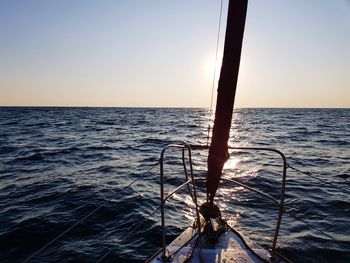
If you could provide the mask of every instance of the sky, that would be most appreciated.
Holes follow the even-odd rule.
[[[81,0],[0,0],[0,106],[90,106],[123,107],[210,107],[214,67],[220,68],[220,62],[215,63],[215,53],[221,0],[180,0],[176,1],[154,0],[103,0],[99,1]],[[248,6],[235,107],[273,107],[350,108],[350,0],[250,0]],[[223,0],[223,12],[219,48],[219,62],[222,53],[228,0]]]

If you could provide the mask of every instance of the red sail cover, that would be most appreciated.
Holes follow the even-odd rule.
[[[232,115],[235,97],[238,75],[245,22],[248,0],[230,0],[228,10],[227,24],[225,36],[224,52],[218,87],[217,101],[215,115],[211,144],[209,149],[207,182],[206,184],[209,201],[212,203],[218,187],[221,176],[224,163],[228,160],[228,147],[229,133],[231,125]]]

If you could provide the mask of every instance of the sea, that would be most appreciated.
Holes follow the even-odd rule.
[[[210,141],[213,114],[206,109],[165,108],[16,107],[0,107],[0,262],[144,262],[162,246],[159,206],[160,200],[159,160],[162,149],[169,144],[207,145]],[[277,109],[246,108],[234,110],[229,147],[245,147],[270,148],[279,150],[286,156],[289,167],[287,171],[285,206],[289,214],[284,214],[277,244],[278,251],[294,262],[350,262],[350,109]],[[223,217],[241,233],[265,248],[271,248],[278,212],[277,206],[268,199],[235,184],[222,182],[216,196],[215,202],[220,207]],[[232,148],[222,177],[234,179],[268,194],[277,199],[281,199],[282,165],[281,157],[273,152],[260,150],[254,151]],[[185,229],[193,224],[195,209],[187,188],[183,188],[168,199],[165,209],[166,239],[169,243]],[[182,161],[182,148],[168,148],[164,156],[164,171],[165,193],[169,193],[185,181],[184,168]],[[189,174],[192,163],[194,177],[204,179],[206,174],[207,150],[184,151],[186,169]],[[204,184],[197,181],[198,203],[203,203],[206,197]]]

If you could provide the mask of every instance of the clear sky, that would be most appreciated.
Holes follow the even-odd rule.
[[[180,0],[176,1],[154,0],[106,0],[102,1],[76,0],[0,0],[0,105],[5,106],[116,106],[159,107],[209,107],[213,73],[220,0]],[[350,107],[350,0],[250,0],[248,9],[236,103],[237,107]],[[228,1],[224,0],[221,42],[222,47]]]

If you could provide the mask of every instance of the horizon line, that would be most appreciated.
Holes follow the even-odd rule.
[[[138,109],[136,108],[143,109],[205,109],[210,110],[210,108],[208,107],[195,107],[175,106],[68,106],[56,105],[52,106],[44,105],[35,105],[37,106],[28,105],[22,106],[24,105],[0,105],[0,108],[133,108]],[[350,107],[266,107],[256,106],[253,106],[249,107],[238,107],[233,109],[350,109]]]

